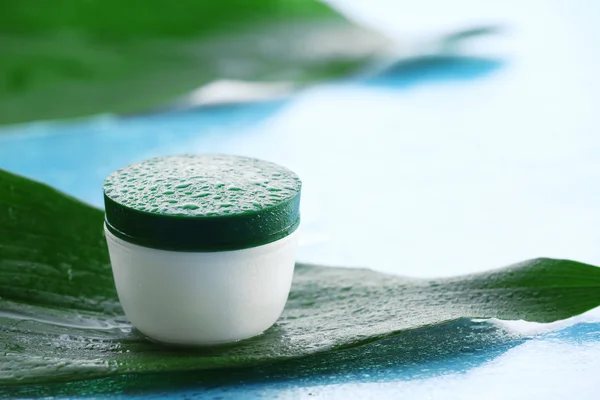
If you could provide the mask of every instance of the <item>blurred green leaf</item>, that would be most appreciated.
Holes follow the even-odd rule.
[[[431,280],[410,279],[362,269],[335,268],[298,264],[292,290],[284,314],[275,326],[262,335],[234,345],[200,349],[169,348],[150,342],[137,333],[124,318],[116,295],[102,230],[103,213],[47,186],[0,170],[0,341],[0,383],[7,385],[88,379],[127,373],[218,369],[262,364],[304,357],[312,354],[349,349],[403,332],[435,326],[462,318],[480,318],[523,319],[540,322],[548,322],[573,316],[600,305],[600,268],[571,261],[546,259],[531,260],[499,270],[456,278]]]
[[[355,70],[377,55],[388,42],[382,37],[350,22],[322,3],[314,0],[182,0],[175,2],[164,0],[133,0],[125,2],[114,0],[20,0],[3,2],[0,12],[0,125],[35,120],[74,117],[106,112],[129,113],[164,105],[191,90],[218,79],[230,79],[254,81],[288,81],[304,83],[341,76]]]

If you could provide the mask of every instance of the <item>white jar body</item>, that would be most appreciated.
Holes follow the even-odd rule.
[[[210,345],[237,341],[257,335],[272,326],[281,315],[288,297],[293,275],[298,231],[278,241],[255,247],[232,251],[206,252],[177,252],[149,248],[133,244],[118,238],[104,227],[118,295],[126,315],[134,326],[146,336],[161,342],[191,345]]]

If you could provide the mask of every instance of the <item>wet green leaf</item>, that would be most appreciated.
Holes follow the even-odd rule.
[[[196,370],[213,371],[217,369],[264,364],[353,348],[399,334],[440,325],[462,318],[482,318],[521,319],[544,322],[567,318],[600,305],[600,268],[567,260],[535,259],[494,271],[449,279],[423,280],[387,275],[364,269],[331,268],[311,265],[298,264],[292,291],[284,315],[274,327],[261,336],[230,346],[201,349],[168,348],[148,341],[131,329],[121,312],[114,288],[102,231],[102,212],[41,184],[0,170],[0,384],[18,384],[87,379],[128,373]]]
[[[344,75],[367,63],[388,44],[383,37],[351,23],[323,3],[313,0],[180,0],[175,3],[162,0],[133,0],[126,3],[116,0],[93,1],[71,0],[20,0],[3,2],[0,18],[0,124],[46,119],[73,117],[106,112],[126,113],[144,111],[151,107],[163,106],[187,92],[218,79],[232,79],[250,81],[288,81],[300,84]]]

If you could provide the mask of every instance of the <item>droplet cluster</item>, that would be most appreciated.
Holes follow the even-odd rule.
[[[220,216],[250,213],[274,206],[297,195],[301,187],[300,179],[291,171],[276,164],[252,158],[227,155],[186,155],[154,158],[122,168],[109,176],[104,182],[104,192],[111,199],[126,207],[145,212],[169,215],[194,216]]]

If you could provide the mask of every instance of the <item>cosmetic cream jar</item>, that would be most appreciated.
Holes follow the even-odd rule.
[[[282,313],[289,293],[294,269],[301,187],[300,179],[291,171],[273,163],[251,158],[226,155],[186,155],[155,158],[125,167],[108,176],[104,183],[105,217],[105,231],[117,292],[125,314],[137,329],[150,338],[167,343],[193,345],[208,345],[232,342],[255,336],[272,326]]]

